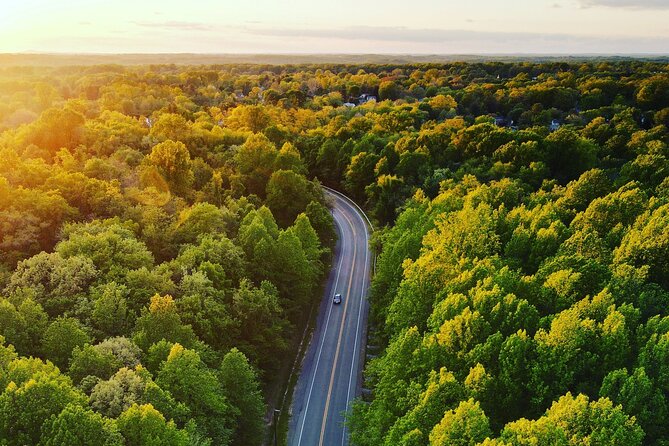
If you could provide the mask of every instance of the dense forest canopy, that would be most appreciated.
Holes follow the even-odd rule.
[[[307,167],[294,144],[264,135],[271,115],[257,104],[232,109],[220,89],[226,76],[213,70],[164,68],[134,71],[118,67],[96,67],[89,70],[7,70],[1,75],[0,210],[1,293],[0,302],[0,444],[15,445],[171,444],[258,445],[265,435],[265,399],[263,393],[279,386],[276,377],[296,333],[318,292],[335,234],[320,185],[306,177]]]
[[[344,191],[367,208],[380,227],[372,242],[380,253],[371,293],[371,340],[378,351],[364,372],[370,397],[357,402],[349,418],[353,442],[358,445],[668,444],[669,350],[669,66],[660,62],[599,60],[590,62],[498,62],[398,65],[288,65],[3,67],[0,77],[0,445],[176,444],[251,445],[262,442],[266,394],[311,303],[316,300],[335,235],[320,182]]]

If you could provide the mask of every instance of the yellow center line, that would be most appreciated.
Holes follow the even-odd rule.
[[[350,276],[345,298],[346,300],[343,311],[343,314],[338,337],[337,346],[332,369],[322,423],[319,442],[319,446],[323,446],[325,430],[333,386],[337,364],[346,317],[346,312],[349,300],[350,300],[350,290],[351,290],[357,253],[357,243],[354,242],[357,235],[355,228],[351,221],[343,211],[342,214],[349,224],[353,233],[354,246],[353,257]]]

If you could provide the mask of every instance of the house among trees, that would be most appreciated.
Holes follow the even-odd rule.
[[[358,101],[358,105],[361,105],[366,103],[372,101],[376,102],[377,100],[376,96],[368,94],[363,94],[359,96]]]
[[[549,128],[551,132],[556,131],[560,128],[561,125],[558,120],[554,119],[553,119],[550,124]]]
[[[501,127],[508,127],[513,126],[514,122],[515,121],[506,118],[502,116],[498,116],[494,118],[494,122],[496,126]]]

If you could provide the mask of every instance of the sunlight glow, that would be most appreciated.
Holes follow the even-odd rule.
[[[240,52],[352,53],[443,53],[610,52],[665,53],[669,47],[669,7],[662,2],[631,0],[523,0],[504,2],[489,0],[459,1],[417,0],[412,2],[389,0],[327,2],[323,1],[293,0],[282,2],[263,0],[251,2],[200,0],[186,6],[183,2],[118,0],[114,2],[74,0],[63,2],[44,0],[24,0],[20,2],[3,0],[0,15],[0,52],[100,52],[104,53],[155,52],[234,53]]]

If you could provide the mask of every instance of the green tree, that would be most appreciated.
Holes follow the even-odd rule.
[[[121,362],[110,352],[104,352],[90,345],[85,345],[83,348],[75,347],[72,352],[72,357],[70,361],[69,375],[75,383],[79,383],[86,377],[90,375],[103,379],[107,379],[121,366]]]
[[[583,173],[578,179],[573,181],[568,184],[563,197],[558,200],[558,205],[566,206],[580,212],[585,210],[590,202],[611,192],[611,181],[603,170],[599,169],[592,169]]]
[[[242,249],[234,244],[231,240],[224,236],[213,236],[204,234],[200,238],[198,244],[184,246],[174,262],[180,268],[188,272],[202,271],[217,289],[226,289],[239,283],[241,279],[247,275],[247,267]]]
[[[640,83],[636,96],[637,101],[643,106],[653,109],[657,109],[667,104],[669,100],[669,93],[666,92],[669,88],[669,80],[667,80],[666,76],[657,75],[649,78]]]
[[[68,311],[72,311],[77,301],[87,293],[91,284],[98,278],[99,274],[92,260],[82,255],[75,255],[66,258],[58,253],[49,253],[43,252],[19,263],[10,278],[7,290],[11,294],[28,291],[34,300],[51,316],[56,316]],[[40,333],[32,332],[30,336],[34,339],[42,336],[43,328]],[[43,323],[35,321],[38,325],[34,328],[43,327]]]
[[[141,366],[137,366],[133,370],[126,367],[120,368],[109,380],[99,381],[93,388],[90,395],[90,404],[97,411],[108,417],[115,418],[135,404],[151,404],[165,416],[183,422],[188,414],[188,409],[182,404],[177,402],[169,392],[159,387],[152,379],[148,371]]]
[[[530,400],[533,394],[531,383],[532,366],[536,360],[535,342],[524,329],[517,332],[506,339],[501,347],[498,358],[500,371],[497,380],[497,391],[500,395],[492,401],[497,410],[492,412],[496,420],[503,422],[517,419],[526,413],[526,401]]]
[[[0,335],[4,337],[7,342],[13,344],[18,352],[25,355],[39,351],[40,342],[48,323],[48,318],[41,306],[30,298],[25,299],[17,308],[12,303],[5,299],[0,298]]]
[[[34,144],[45,149],[52,155],[62,148],[74,148],[78,145],[82,138],[85,119],[83,115],[72,107],[66,106],[63,108],[50,108],[44,111],[36,122],[24,131],[24,141],[25,145]]]
[[[224,304],[224,293],[215,288],[213,281],[209,279],[203,270],[183,275],[180,285],[181,297],[177,302],[178,311],[183,323],[192,326],[193,330],[199,339],[218,350],[230,345],[235,336],[234,328],[236,324],[230,314],[230,310]],[[216,282],[223,282],[222,277],[217,277]],[[228,333],[228,336],[221,337],[219,333]],[[206,268],[210,271],[215,272],[214,268]],[[204,267],[214,266],[205,264]]]
[[[191,326],[182,324],[181,318],[171,295],[161,296],[156,294],[151,300],[149,307],[144,309],[141,316],[137,319],[134,340],[137,345],[145,351],[153,344],[163,339],[188,346],[193,346],[197,340]]]
[[[608,374],[602,383],[599,396],[609,398],[615,404],[620,404],[626,413],[635,417],[639,425],[645,433],[645,442],[652,444],[659,443],[667,438],[662,420],[666,419],[668,411],[665,395],[646,374],[644,368],[636,368],[631,375],[624,369],[616,370]]]
[[[396,340],[389,345],[385,355],[370,362],[367,372],[375,383],[375,397],[370,404],[362,403],[353,406],[351,420],[351,438],[353,443],[366,446],[383,444],[383,438],[388,430],[397,419],[409,409],[412,400],[409,387],[418,364],[412,360],[422,342],[422,337],[416,328],[413,327],[398,335]]]
[[[152,137],[161,142],[168,140],[185,142],[189,140],[192,130],[190,123],[181,115],[172,113],[161,113],[152,124],[149,132]]]
[[[187,349],[176,343],[172,348],[157,376],[156,383],[171,393],[177,401],[184,403],[189,409],[198,426],[206,436],[210,437],[215,444],[225,445],[229,444],[232,432],[233,420],[236,414],[236,409],[232,408],[222,392],[221,384],[213,372],[207,368],[195,351]]]
[[[238,172],[241,176],[242,181],[246,188],[246,192],[250,194],[255,194],[262,197],[265,195],[267,184],[275,168],[275,164],[278,153],[274,144],[270,141],[262,134],[252,134],[239,148],[234,157]]]
[[[484,440],[491,435],[491,431],[487,417],[476,401],[471,399],[460,403],[457,408],[446,413],[440,423],[434,428],[430,434],[430,446],[445,446],[449,445],[466,446],[476,444]]]
[[[429,377],[425,389],[418,398],[417,403],[413,403],[409,411],[395,422],[385,437],[383,444],[388,446],[398,444],[427,444],[430,431],[441,419],[445,408],[454,407],[464,396],[464,389],[451,373],[442,368],[438,373],[432,372]]]
[[[361,152],[351,157],[352,158],[346,171],[344,179],[344,186],[354,199],[361,201],[365,199],[365,188],[375,182],[375,168],[379,160],[377,155],[365,152]]]
[[[229,118],[237,128],[241,128],[256,133],[263,131],[271,122],[271,118],[263,106],[257,105],[242,105],[233,109]]]
[[[147,159],[151,164],[156,167],[161,175],[169,183],[171,192],[181,195],[187,194],[189,188],[193,180],[193,174],[191,168],[191,160],[189,152],[185,145],[181,142],[168,139],[158,144],[153,147],[150,154]]]
[[[665,286],[669,285],[669,266],[665,260],[669,247],[669,205],[664,205],[652,211],[648,211],[638,218],[631,230],[626,234],[621,243],[614,253],[614,262],[619,263],[626,263],[636,267],[648,269],[650,279]]]
[[[305,213],[309,220],[312,226],[316,231],[324,247],[330,247],[334,244],[336,237],[333,220],[331,215],[328,209],[320,203],[312,200],[307,206]]]
[[[197,243],[200,238],[206,235],[224,235],[226,232],[226,215],[222,209],[208,203],[198,203],[184,210],[180,213],[175,225],[174,233],[177,242],[183,244],[187,243],[192,244]]]
[[[56,416],[66,407],[70,404],[82,406],[86,403],[84,395],[73,388],[70,381],[56,370],[50,372],[40,371],[33,373],[24,369],[22,374],[17,368],[27,364],[23,360],[15,360],[14,364],[10,364],[10,368],[14,368],[14,376],[0,395],[0,436],[8,446],[17,446],[29,444],[38,444],[42,427],[52,416]],[[18,374],[24,375],[22,380],[16,379]]]
[[[126,444],[142,446],[186,446],[190,444],[189,437],[185,431],[178,429],[173,421],[166,421],[163,415],[150,404],[139,405],[135,404],[129,408],[118,418],[117,423],[119,430],[125,439]]]
[[[50,419],[43,426],[39,446],[58,446],[66,444],[73,446],[122,446],[124,441],[114,422],[106,419],[88,409],[70,403],[55,417]]]
[[[278,170],[272,174],[267,184],[266,195],[266,203],[281,226],[286,227],[293,223],[298,214],[304,211],[306,207],[314,198],[311,192],[309,183],[305,177],[290,170]]]
[[[117,336],[126,333],[129,327],[131,318],[127,302],[128,291],[126,286],[118,285],[114,282],[110,282],[100,287],[93,291],[92,296],[95,300],[93,305],[92,318],[94,326],[106,336]]]
[[[91,342],[91,338],[86,332],[78,320],[70,317],[60,317],[52,322],[45,331],[42,343],[42,349],[43,355],[63,370],[67,369],[68,364],[73,351],[77,347],[82,347],[86,344]]]
[[[324,251],[321,247],[321,243],[315,230],[307,214],[301,213],[296,218],[293,226],[288,229],[295,234],[299,239],[304,252],[307,258],[317,274],[319,275],[323,273],[323,266],[321,262]]]
[[[95,220],[89,223],[75,223],[66,225],[63,229],[63,240],[56,247],[56,252],[66,259],[76,256],[82,256],[90,259],[99,271],[113,278],[120,276],[127,271],[144,267],[150,268],[153,264],[153,257],[144,244],[138,241],[130,223],[122,223],[117,219],[103,220]]]
[[[584,395],[573,396],[568,393],[551,406],[544,417],[534,422],[528,422],[524,420],[507,425],[503,431],[500,438],[513,444],[580,444],[617,445],[641,445],[644,433],[634,420],[624,413],[621,406],[614,406],[610,400],[603,398],[596,401],[591,401]]]
[[[309,261],[300,240],[293,232],[287,230],[281,232],[277,239],[276,244],[272,252],[273,258],[268,275],[262,279],[267,279],[277,287],[281,296],[289,301],[284,307],[292,318],[314,297],[312,293],[317,284],[317,270]],[[259,255],[269,255],[270,253],[260,249]]]
[[[399,98],[401,93],[399,86],[393,81],[382,81],[379,85],[378,92],[380,100],[395,100]]]
[[[534,364],[532,374],[533,396],[532,401],[537,408],[541,408],[575,385],[584,392],[596,392],[607,372],[620,368],[625,364],[630,352],[630,334],[624,314],[616,309],[611,296],[606,290],[591,299],[586,297],[571,308],[556,315],[551,322],[550,331],[539,330],[535,336],[538,357]]]
[[[277,287],[264,280],[258,288],[253,287],[247,280],[243,280],[238,289],[234,291],[232,298],[232,315],[239,324],[239,336],[235,343],[242,351],[264,370],[277,370],[281,365],[275,353],[287,350],[287,345],[284,339],[289,326],[283,317],[283,311],[280,305]]]
[[[113,338],[108,338],[97,344],[94,348],[103,354],[112,354],[123,366],[132,368],[140,364],[141,351],[138,346],[134,344],[131,340],[125,337],[115,337]]]
[[[259,387],[258,378],[255,371],[249,363],[245,355],[233,347],[224,357],[220,367],[219,374],[223,393],[231,405],[237,409],[238,414],[234,423],[235,428],[231,444],[240,446],[245,445],[252,446],[261,444],[264,438],[265,428],[264,416],[265,412],[265,406],[262,394]]]
[[[306,175],[307,171],[306,167],[303,162],[300,153],[295,146],[288,142],[285,142],[281,148],[276,158],[276,169],[283,170],[290,170],[298,174]]]
[[[575,132],[564,127],[559,130],[549,135],[545,140],[548,164],[556,178],[563,180],[569,180],[577,177],[583,172],[593,167],[595,163],[598,150],[597,146],[592,142],[581,137]]]
[[[153,268],[141,267],[141,268],[129,271],[124,276],[122,282],[127,288],[129,294],[127,300],[128,305],[134,314],[139,314],[144,307],[149,305],[152,297],[157,294],[161,295],[175,293],[176,287],[172,279],[171,272],[165,268]]]
[[[376,183],[371,184],[366,187],[365,191],[370,201],[375,204],[374,209],[374,214],[383,224],[393,222],[397,215],[396,212],[404,197],[406,187],[403,180],[395,175],[384,175],[378,176]]]

